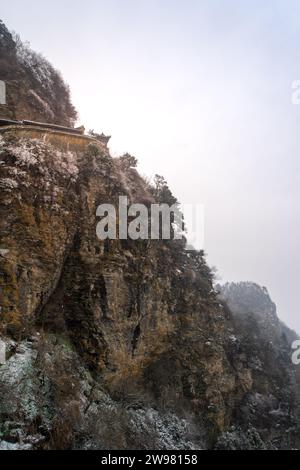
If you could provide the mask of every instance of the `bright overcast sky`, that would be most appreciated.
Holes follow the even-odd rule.
[[[40,51],[62,72],[72,91],[73,101],[80,114],[80,122],[89,128],[112,135],[111,148],[113,155],[127,151],[139,157],[139,171],[150,176],[158,173],[165,176],[178,199],[184,203],[205,204],[205,246],[209,263],[217,267],[222,280],[250,280],[266,286],[277,305],[279,316],[300,333],[299,290],[300,190],[300,106],[291,105],[291,83],[300,78],[300,2],[296,0],[188,0],[184,1],[156,0],[90,0],[86,2],[71,0],[44,2],[34,0],[16,1],[1,4],[1,17],[9,29],[14,30],[36,50]]]

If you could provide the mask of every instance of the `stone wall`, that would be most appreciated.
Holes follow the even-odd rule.
[[[63,151],[68,151],[83,152],[91,144],[96,145],[100,150],[104,150],[105,144],[90,136],[78,135],[71,133],[31,126],[25,126],[21,125],[19,126],[7,126],[0,129],[0,135],[11,136],[22,138],[39,139],[46,143],[49,143],[57,147]]]

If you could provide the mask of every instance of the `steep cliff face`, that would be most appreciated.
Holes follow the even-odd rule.
[[[7,363],[0,368],[1,389],[0,408],[4,446],[10,444],[38,447],[153,447],[191,448],[222,447],[247,448],[295,445],[297,438],[296,395],[289,365],[289,346],[277,348],[279,337],[275,335],[273,347],[252,315],[245,325],[221,305],[213,289],[210,272],[201,253],[185,252],[182,242],[113,240],[108,242],[100,241],[96,235],[96,209],[99,204],[110,202],[117,207],[119,195],[127,195],[130,203],[139,202],[150,205],[154,200],[153,192],[133,168],[123,168],[120,160],[111,158],[104,144],[88,146],[85,151],[64,152],[52,145],[36,139],[20,138],[6,134],[1,139],[1,286],[2,290],[1,323],[2,338],[7,344]],[[274,304],[270,303],[270,312],[263,301],[259,316],[275,320]],[[115,442],[109,433],[109,423],[112,419],[116,427]],[[24,398],[19,402],[13,393],[7,393],[11,387]],[[132,419],[137,429],[128,430]]]
[[[149,206],[160,198],[150,185],[132,168],[121,159],[112,159],[106,146],[102,142],[78,145],[73,141],[69,151],[57,139],[47,140],[47,136],[31,138],[20,131],[0,133],[0,243],[1,299],[0,338],[6,349],[6,362],[0,366],[0,449],[98,448],[102,449],[147,448],[193,449],[202,448],[277,448],[299,447],[297,388],[294,371],[290,366],[289,344],[277,330],[277,318],[273,305],[262,295],[261,309],[253,311],[252,296],[246,296],[247,312],[244,316],[244,300],[233,301],[232,311],[227,307],[229,287],[220,300],[213,287],[212,276],[202,253],[185,251],[183,241],[137,240],[99,240],[96,235],[96,209],[100,203],[110,203],[117,207],[119,196],[127,196],[130,204],[136,202]],[[274,323],[274,333],[269,339],[269,327],[261,328],[260,321]],[[6,34],[6,40],[11,44],[12,38]],[[12,63],[16,54],[12,49]]]
[[[0,105],[0,118],[6,118],[18,120],[25,119],[53,123],[68,126],[72,126],[76,119],[76,112],[71,102],[69,88],[64,82],[60,74],[42,55],[32,51],[29,45],[21,41],[18,37],[14,38],[0,19],[0,79],[6,83],[6,105]]]
[[[225,403],[234,386],[235,379],[226,360],[222,346],[224,316],[215,299],[209,271],[202,256],[194,256],[185,252],[180,242],[142,241],[118,241],[100,242],[96,236],[96,208],[101,203],[109,202],[118,205],[118,195],[127,195],[130,202],[153,203],[153,194],[134,169],[123,170],[118,160],[112,160],[106,147],[88,148],[86,153],[63,153],[51,146],[36,140],[11,138],[2,142],[1,156],[2,162],[1,246],[3,278],[2,333],[20,341],[37,332],[64,336],[81,359],[85,367],[93,373],[117,400],[126,400],[131,396],[137,401],[160,404],[167,409],[183,408],[186,413],[194,413],[206,422],[212,434],[223,428],[228,419]]]

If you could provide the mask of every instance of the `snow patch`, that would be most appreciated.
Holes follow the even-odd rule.
[[[37,139],[21,138],[17,142],[4,144],[3,148],[16,158],[16,165],[21,166],[38,166],[41,173],[43,174],[47,172],[47,167],[49,167],[49,163],[53,164],[55,170],[63,176],[76,178],[78,174],[77,157],[76,153],[69,151],[64,152],[58,149],[49,143],[43,142]],[[12,187],[17,187],[17,183],[10,180]],[[15,172],[19,173],[17,169]]]

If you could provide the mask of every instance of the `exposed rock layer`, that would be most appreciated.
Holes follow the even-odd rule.
[[[121,240],[99,241],[96,235],[96,208],[101,203],[118,204],[118,197],[126,195],[130,203],[142,203],[149,207],[158,196],[135,170],[124,165],[124,159],[112,159],[104,144],[80,145],[71,139],[62,146],[60,140],[53,137],[0,132],[0,226],[1,302],[0,335],[6,346],[6,363],[0,366],[0,448],[108,448],[163,448],[182,449],[205,448],[299,448],[298,389],[295,372],[290,363],[290,335],[283,334],[275,309],[266,292],[257,286],[244,291],[226,286],[220,299],[213,288],[212,277],[202,253],[186,252],[181,241],[139,241]],[[39,79],[46,66],[38,60],[35,71],[17,50],[17,45],[4,26],[0,24],[0,68],[9,86],[9,106],[0,110],[2,117],[44,119],[69,126],[74,116],[67,94],[63,102],[53,91],[51,80],[40,89]],[[45,106],[32,105],[28,97],[30,90],[48,102]]]
[[[124,413],[124,427],[129,426],[130,412],[144,420],[150,414],[155,421],[144,430],[164,446],[156,435],[159,419],[170,419],[185,428],[172,445],[198,447],[229,446],[289,446],[297,440],[295,434],[297,405],[287,341],[277,335],[272,336],[273,344],[263,335],[255,316],[249,311],[249,325],[231,315],[218,300],[212,286],[211,275],[201,254],[186,253],[181,242],[111,240],[107,242],[99,241],[96,235],[96,209],[99,204],[109,202],[118,206],[118,195],[127,195],[130,202],[142,202],[149,205],[154,201],[153,193],[134,169],[123,169],[118,159],[112,160],[106,147],[88,147],[83,151],[64,152],[52,145],[39,140],[5,136],[1,141],[1,245],[2,297],[1,330],[11,352],[7,364],[1,369],[6,391],[11,379],[22,386],[24,380],[16,378],[21,374],[29,388],[23,393],[25,402],[15,414],[6,411],[8,396],[3,396],[0,405],[4,426],[16,426],[15,419],[21,420],[23,443],[32,440],[32,429],[40,437],[33,447],[109,445],[108,439],[100,434],[90,444],[89,413],[92,421],[101,419],[104,399],[113,400],[114,413]],[[63,426],[61,415],[72,403],[77,418],[68,425],[69,441],[60,443],[51,433],[60,433]],[[119,446],[150,446],[151,440],[138,433],[131,444],[126,432],[121,430]],[[272,303],[261,316],[277,321]],[[92,397],[101,392],[100,400]]]

